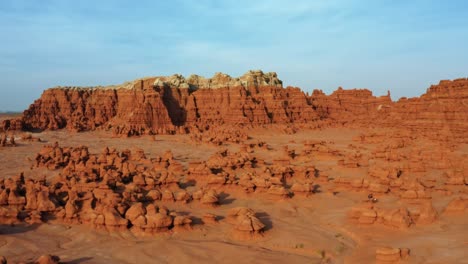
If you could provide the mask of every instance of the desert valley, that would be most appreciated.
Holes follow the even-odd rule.
[[[420,97],[392,100],[391,95],[375,96],[367,89],[339,89],[328,95],[317,89],[310,95],[295,87],[284,87],[277,75],[256,70],[237,78],[219,72],[211,78],[179,75],[143,78],[120,85],[96,87],[56,87],[48,89],[19,116],[0,115],[0,224],[0,263],[163,263],[468,263],[468,79],[445,80],[431,86]]]

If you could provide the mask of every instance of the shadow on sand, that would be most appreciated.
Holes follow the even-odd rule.
[[[11,235],[28,232],[34,230],[38,228],[39,224],[28,225],[26,224],[9,225],[1,224],[0,227],[0,235]]]

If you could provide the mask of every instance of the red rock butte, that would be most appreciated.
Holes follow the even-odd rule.
[[[282,82],[274,72],[265,73],[259,70],[252,70],[237,79],[222,73],[217,73],[210,79],[193,74],[187,78],[177,74],[171,76],[142,78],[119,85],[90,87],[58,87],[47,89],[23,114],[22,118],[3,121],[3,130],[53,130],[65,128],[76,131],[86,131],[100,128],[129,136],[134,135],[188,133],[194,130],[211,126],[257,127],[272,124],[294,125],[300,127],[316,128],[337,127],[383,127],[402,128],[434,138],[466,143],[468,127],[468,81],[465,77],[451,81],[445,79],[437,85],[432,85],[425,94],[415,98],[402,98],[396,102],[391,100],[390,93],[379,97],[375,96],[368,89],[357,89],[345,90],[340,88],[328,96],[320,90],[314,90],[310,96],[297,87],[283,87]]]

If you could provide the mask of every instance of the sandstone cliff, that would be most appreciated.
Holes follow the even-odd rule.
[[[151,77],[138,80],[118,86],[84,88],[68,87],[59,87],[49,89],[25,111],[22,121],[26,130],[58,129],[65,128],[79,131],[92,130],[98,127],[112,128],[117,134],[175,133],[177,127],[195,125],[199,126],[224,124],[251,125],[279,123],[309,122],[319,118],[311,106],[307,97],[299,88],[283,88],[282,83],[277,77],[276,73],[264,73],[260,71],[251,71],[238,78],[233,78],[225,74],[217,73],[210,79],[194,75],[186,79],[179,74],[168,77]]]
[[[245,126],[254,126],[270,124],[305,124],[310,127],[318,127],[322,125],[370,127],[379,126],[405,128],[415,132],[439,138],[451,138],[461,141],[467,141],[468,121],[468,80],[441,81],[438,85],[433,85],[420,97],[407,99],[403,98],[396,102],[391,101],[390,93],[384,96],[376,97],[368,89],[337,90],[328,96],[318,89],[308,96],[298,88],[292,87],[284,88],[276,73],[264,73],[260,71],[250,71],[237,79],[222,73],[216,73],[211,79],[192,74],[187,78],[180,75],[144,78],[116,86],[82,88],[76,87],[58,87],[49,89],[25,111],[21,119],[11,121],[5,128],[16,129],[21,126],[26,130],[60,129],[65,128],[78,131],[93,130],[99,127],[112,130],[117,134],[135,135],[188,132],[194,126],[201,128],[214,125]]]
[[[468,79],[464,78],[451,81],[447,80],[440,81],[439,85],[432,85],[422,97],[409,99],[403,98],[393,104],[391,110],[385,117],[382,125],[391,126],[395,126],[407,128],[416,133],[421,133],[430,137],[441,138],[463,142],[468,142]]]

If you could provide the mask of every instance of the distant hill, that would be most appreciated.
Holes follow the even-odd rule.
[[[23,112],[19,111],[0,111],[0,114],[20,114]]]
[[[22,114],[22,112],[14,111],[0,111],[0,116],[18,116]]]

